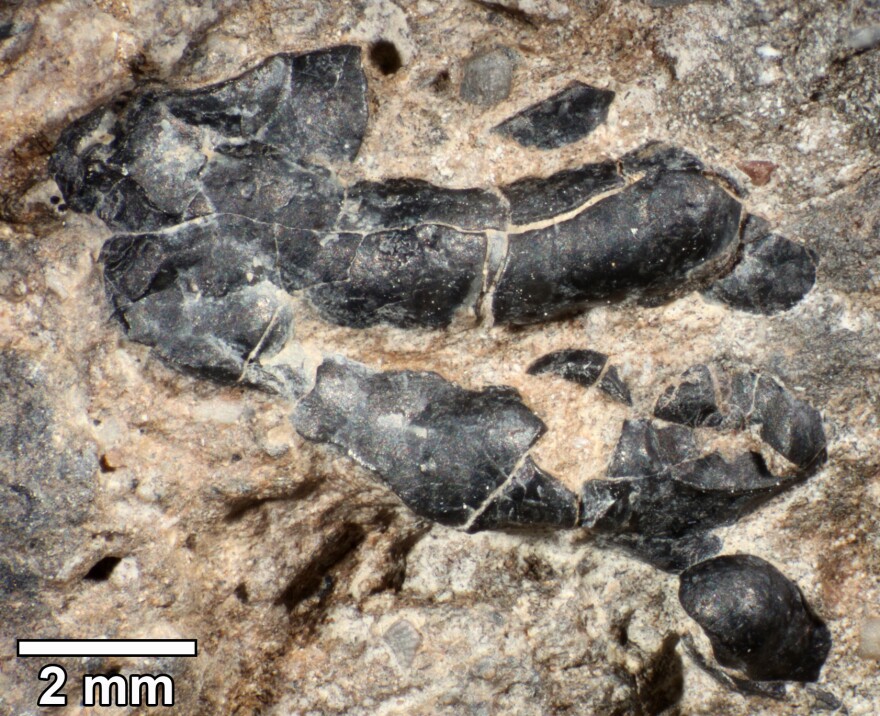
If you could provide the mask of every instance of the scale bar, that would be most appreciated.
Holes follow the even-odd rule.
[[[17,644],[17,657],[193,657],[197,656],[197,640],[191,639],[88,639],[84,640],[62,639],[55,640],[47,639],[18,639]]]

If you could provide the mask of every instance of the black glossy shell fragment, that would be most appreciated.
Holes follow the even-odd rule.
[[[561,214],[575,210],[589,200],[603,193],[623,186],[623,180],[618,172],[616,162],[609,162],[586,164],[578,168],[562,170],[548,177],[526,177],[500,188],[501,193],[506,197],[510,205],[512,224],[519,225],[550,219]]]
[[[554,149],[577,141],[588,135],[606,120],[609,107],[615,96],[614,92],[596,88],[580,82],[573,82],[563,90],[523,110],[495,127],[494,132],[510,137],[523,146],[545,149]]]
[[[250,207],[242,213],[265,220],[312,218],[314,225],[296,225],[300,228],[321,228],[336,219],[332,207],[341,200],[341,191],[326,171],[310,165],[311,160],[350,161],[357,154],[367,123],[366,82],[360,63],[360,48],[343,46],[301,55],[277,54],[246,74],[202,89],[140,94],[118,110],[109,106],[97,109],[63,131],[49,166],[71,209],[95,213],[115,229],[142,231],[171,225],[192,217],[190,206],[209,201],[208,211],[237,211],[239,206]],[[283,208],[293,201],[292,214]]]
[[[801,301],[815,284],[818,257],[809,249],[778,235],[768,235],[758,241],[745,245],[742,258],[731,273],[717,281],[705,292],[708,297],[717,299],[737,309],[759,314],[772,314],[788,310]]]
[[[494,319],[500,324],[521,324],[538,322],[569,314],[601,301],[610,301],[634,294],[663,295],[680,288],[692,270],[729,252],[737,245],[741,205],[713,182],[695,173],[666,172],[641,180],[592,206],[574,217],[551,226],[510,235],[508,257],[496,287],[492,305]]]
[[[826,460],[826,440],[821,415],[814,407],[798,399],[784,387],[771,378],[763,375],[758,379],[754,400],[754,408],[751,414],[751,422],[761,424],[760,435],[764,441],[798,467],[804,469],[819,465]]]
[[[308,292],[309,299],[325,319],[346,326],[363,327],[383,322],[402,327],[426,326],[437,327],[448,325],[458,309],[476,303],[482,283],[482,268],[486,252],[485,235],[465,233],[442,225],[420,225],[409,229],[378,232],[365,236],[356,249],[347,273],[341,280],[317,285]]]
[[[599,389],[611,398],[628,406],[633,406],[632,397],[628,386],[622,378],[619,373],[616,366],[609,366],[600,379],[598,385]]]
[[[490,191],[481,189],[454,189],[439,187],[422,180],[402,178],[374,182],[359,182],[348,188],[338,227],[345,230],[374,231],[383,229],[406,228],[421,224],[437,223],[450,225],[467,230],[498,229],[506,228],[508,219],[506,207],[500,196]]]
[[[283,346],[291,334],[294,319],[285,294],[278,286],[275,268],[275,237],[272,227],[235,216],[212,216],[153,233],[117,235],[102,248],[107,293],[132,339],[154,347],[163,359],[181,368],[224,382],[240,380],[274,390],[277,383],[252,363],[262,356],[271,356]]]
[[[598,387],[610,397],[627,405],[633,405],[628,387],[614,366],[607,366],[607,356],[596,351],[585,349],[563,349],[543,356],[531,364],[527,370],[528,375],[552,374],[585,387],[590,387],[598,382]]]
[[[684,149],[659,141],[651,141],[623,155],[620,159],[620,164],[624,172],[631,174],[658,170],[671,171],[703,172],[706,168],[702,161],[694,155]]]
[[[830,649],[831,643],[830,632],[822,621],[811,610],[798,587],[767,561],[751,555],[725,555],[694,565],[680,575],[679,599],[684,609],[700,626],[711,641],[715,657],[721,665],[743,671],[750,679],[761,681],[776,680],[816,681]]]
[[[679,426],[658,427],[649,420],[625,420],[619,439],[607,471],[608,477],[643,477],[659,474],[671,466],[696,458],[697,454],[693,431]]]
[[[337,445],[361,464],[379,474],[389,487],[416,513],[445,525],[464,526],[488,500],[492,500],[477,527],[518,525],[531,518],[542,524],[565,524],[572,515],[570,493],[536,467],[524,467],[514,474],[527,452],[545,430],[544,424],[524,405],[515,390],[495,387],[470,392],[433,373],[408,371],[377,372],[355,362],[340,358],[328,358],[319,365],[314,389],[304,397],[293,414],[294,427],[307,439]]]
[[[797,398],[787,389],[770,377],[753,372],[737,372],[730,376],[726,409],[725,424],[731,427],[742,428],[749,424],[760,425],[760,435],[765,442],[800,469],[807,470],[821,466],[827,457],[826,440],[820,412],[809,404]]]
[[[578,513],[578,497],[553,477],[538,466],[528,457],[496,497],[490,499],[485,508],[470,525],[469,531],[473,532],[489,529],[553,528],[566,529],[575,527]]]
[[[668,387],[657,401],[654,411],[655,417],[672,422],[693,427],[717,427],[721,425],[722,419],[716,397],[716,389],[710,369],[705,365],[696,365],[684,372],[678,385]]]
[[[565,349],[547,354],[533,362],[527,369],[528,375],[537,375],[550,374],[555,375],[585,387],[591,387],[598,379],[607,361],[607,356],[596,351],[585,349]]]
[[[201,190],[210,211],[242,215],[258,220],[276,223],[291,227],[318,229],[333,229],[342,204],[343,189],[330,171],[323,167],[294,159],[289,155],[269,145],[253,142],[243,145],[219,145],[211,162],[207,164],[201,174]]]
[[[721,544],[707,533],[714,528],[735,521],[794,484],[794,480],[774,477],[767,469],[762,458],[757,453],[744,453],[729,462],[716,452],[698,457],[692,433],[688,428],[675,425],[660,429],[648,420],[625,421],[619,442],[608,471],[609,479],[588,481],[582,490],[580,524],[612,537],[611,541],[623,546],[657,567],[674,571],[688,565],[696,557],[710,556],[709,546],[719,549]],[[679,550],[676,546],[676,540],[682,540]]]

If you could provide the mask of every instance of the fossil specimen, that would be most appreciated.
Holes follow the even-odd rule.
[[[598,381],[598,387],[609,396],[627,405],[633,405],[629,390],[614,366],[607,366],[607,356],[593,350],[567,349],[545,355],[530,365],[527,371],[531,375],[553,374],[588,388]]]
[[[299,55],[279,54],[237,77],[202,89],[135,93],[128,101],[96,109],[64,130],[49,165],[69,207],[98,215],[115,233],[101,250],[107,295],[129,338],[149,345],[168,364],[212,379],[256,386],[294,402],[292,424],[308,440],[335,445],[381,478],[414,513],[463,530],[587,527],[661,568],[678,571],[719,551],[721,542],[710,530],[740,517],[798,481],[825,459],[825,440],[820,414],[772,379],[752,372],[734,373],[717,387],[708,368],[697,365],[657,401],[656,416],[681,426],[627,421],[606,479],[588,482],[578,496],[536,464],[529,452],[547,428],[512,389],[499,386],[469,391],[432,372],[379,371],[327,351],[313,366],[266,361],[291,342],[297,319],[290,296],[321,320],[357,329],[381,323],[402,327],[443,328],[459,318],[503,325],[538,323],[604,304],[626,301],[663,302],[696,289],[738,308],[766,314],[791,308],[815,282],[815,256],[746,215],[733,187],[686,151],[660,143],[647,144],[612,162],[596,163],[494,187],[449,189],[410,177],[342,182],[336,171],[356,157],[367,125],[367,90],[358,47],[342,46]],[[529,147],[550,148],[578,139],[604,121],[614,94],[577,83],[495,128]],[[773,477],[759,456],[749,452],[729,461],[717,453],[698,454],[692,428],[742,429],[759,425],[762,439],[795,466],[794,477]],[[529,368],[598,387],[622,403],[633,404],[627,385],[600,352],[572,350],[545,356]],[[790,678],[808,677],[814,672],[794,669]],[[788,595],[778,579],[772,588]]]
[[[579,82],[574,82],[561,91],[524,110],[495,127],[495,132],[512,138],[522,145],[542,149],[551,149],[560,147],[578,140],[586,136],[605,121],[610,106],[614,98],[614,92],[598,89]]]
[[[745,672],[749,678],[757,680],[784,680],[815,681],[830,649],[830,634],[824,623],[812,613],[797,586],[769,563],[753,555],[727,555],[696,564],[680,575],[679,599],[686,612],[695,619],[710,639],[718,663]]]

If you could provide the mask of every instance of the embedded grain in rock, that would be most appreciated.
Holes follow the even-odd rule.
[[[460,98],[468,103],[485,106],[492,106],[505,100],[510,94],[516,60],[515,52],[506,46],[486,50],[473,54],[464,61],[460,91]]]

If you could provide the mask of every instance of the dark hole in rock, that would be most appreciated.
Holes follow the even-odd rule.
[[[437,93],[442,93],[446,91],[450,84],[450,75],[449,71],[444,69],[438,73],[430,83],[430,87]]]
[[[679,641],[678,635],[672,634],[665,637],[659,651],[652,656],[645,669],[645,678],[637,691],[643,714],[655,714],[668,713],[681,700],[684,690],[683,662],[676,648]]]
[[[235,588],[233,593],[238,600],[243,604],[249,604],[249,594],[246,585],[243,583],[239,583]]]
[[[117,468],[110,464],[106,455],[102,454],[99,460],[99,466],[102,473],[114,472]]]
[[[629,642],[629,627],[632,620],[632,613],[626,613],[620,618],[614,621],[611,626],[611,633],[615,641],[621,646],[626,646]]]
[[[402,68],[402,59],[395,45],[390,41],[382,39],[377,41],[371,45],[369,52],[370,61],[385,75],[392,75]]]
[[[54,205],[60,204],[61,200],[61,199],[58,195],[54,195],[50,197],[50,203]]]
[[[107,556],[98,561],[88,572],[84,577],[85,580],[98,582],[103,581],[107,581],[117,566],[121,561],[121,557]]]
[[[234,463],[238,462],[242,460],[242,456],[238,453],[234,453],[233,455],[232,453],[230,460]]]
[[[275,602],[285,607],[288,612],[292,612],[301,602],[313,596],[317,596],[322,601],[332,589],[333,581],[329,572],[340,564],[360,546],[366,535],[362,527],[351,524],[344,524],[325,542],[307,565],[295,575]]]

